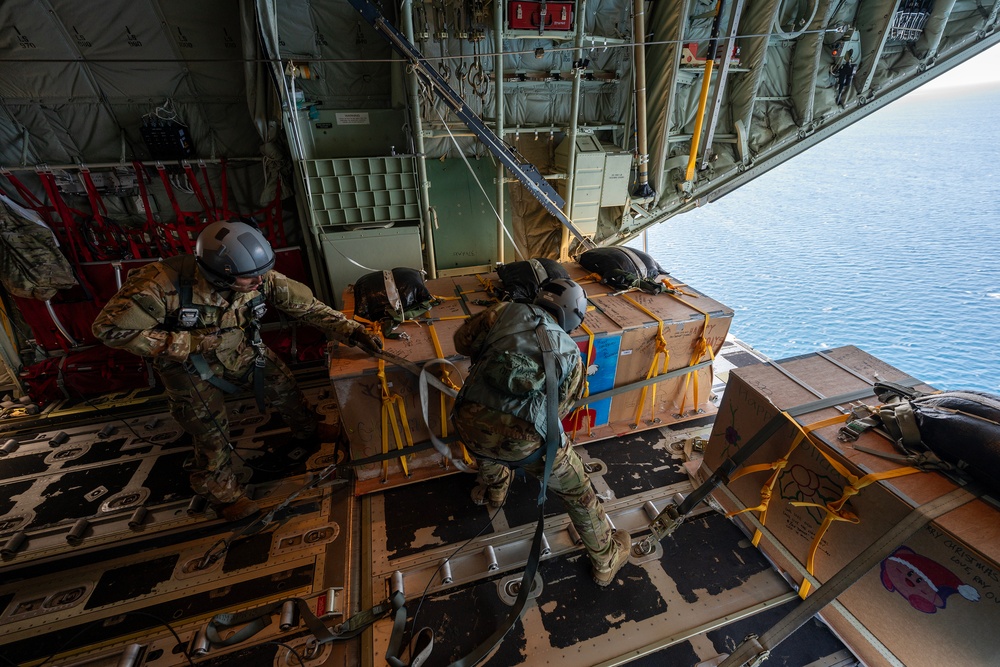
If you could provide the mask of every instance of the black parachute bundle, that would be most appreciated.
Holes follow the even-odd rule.
[[[919,467],[951,471],[978,481],[995,494],[1000,493],[1000,396],[978,391],[953,391],[927,395],[901,392],[895,385],[877,384],[876,389],[880,399],[886,402],[875,415],[880,426],[891,436],[898,451],[911,463]]]
[[[500,288],[495,290],[497,298],[504,301],[512,301],[522,303],[532,303],[541,284],[549,280],[560,278],[567,279],[569,275],[563,267],[556,261],[544,258],[538,258],[521,261],[517,261],[502,266],[497,269],[498,276],[502,284]]]
[[[668,273],[651,256],[641,251],[623,247],[608,247],[588,250],[579,257],[578,261],[586,269],[601,276],[601,282],[615,289],[624,290],[636,288],[653,293],[665,291],[666,287],[656,281],[657,276]]]
[[[403,321],[423,314],[434,305],[434,298],[426,288],[422,271],[415,269],[402,267],[386,271],[368,273],[360,277],[354,284],[355,308],[355,315],[367,320],[382,322],[383,331],[387,332]]]

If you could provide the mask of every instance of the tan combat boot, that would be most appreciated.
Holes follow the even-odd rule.
[[[629,533],[621,529],[617,529],[611,538],[615,546],[610,561],[605,567],[599,568],[595,566],[593,569],[593,579],[596,584],[602,587],[608,586],[614,579],[617,574],[628,561],[631,549],[631,537]]]
[[[481,474],[477,479],[477,485],[471,490],[471,498],[474,504],[481,506],[487,505],[492,509],[499,509],[504,503],[514,476],[511,470],[504,468],[500,468],[502,479],[495,479],[488,484]]]
[[[489,487],[483,484],[479,484],[473,488],[470,495],[473,503],[479,506],[487,505],[490,509],[499,509],[504,503],[509,485],[509,483],[498,489]]]

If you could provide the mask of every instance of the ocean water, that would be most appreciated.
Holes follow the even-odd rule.
[[[1000,394],[1000,87],[911,93],[708,206],[676,217],[649,231],[647,250],[672,274],[735,310],[731,333],[774,359],[851,344],[940,389],[976,389]],[[641,249],[641,240],[628,244]]]

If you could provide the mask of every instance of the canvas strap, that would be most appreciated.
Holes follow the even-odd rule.
[[[507,617],[490,637],[465,657],[452,663],[450,667],[470,667],[479,663],[499,644],[512,627],[523,616],[528,598],[540,560],[541,548],[544,531],[544,509],[547,487],[554,461],[562,440],[562,429],[558,414],[559,399],[555,368],[554,347],[544,323],[540,320],[535,330],[539,345],[543,355],[543,362],[546,375],[546,406],[547,414],[544,469],[538,501],[538,518],[529,556],[521,579],[517,598]]]
[[[774,626],[758,638],[752,636],[745,641],[727,658],[718,667],[756,666],[765,660],[773,649],[886,557],[910,535],[932,520],[969,502],[980,495],[983,491],[970,485],[964,488],[959,488],[911,511],[909,515],[880,537],[811,595],[800,603]]]

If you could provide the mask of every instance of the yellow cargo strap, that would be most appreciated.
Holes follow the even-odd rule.
[[[649,316],[656,320],[657,328],[655,352],[646,376],[647,380],[667,372],[669,365],[669,350],[663,334],[663,320],[650,310],[624,293],[623,298]],[[633,427],[639,424],[648,393],[651,399],[650,416],[650,422],[655,421],[656,401],[656,383],[642,387]],[[657,363],[659,359],[659,370],[657,370]]]
[[[688,307],[704,315],[704,323],[702,331],[694,346],[689,366],[693,366],[704,359],[706,355],[714,362],[714,352],[706,337],[707,332],[710,322],[710,314],[706,311],[672,293],[667,295]],[[699,397],[700,393],[698,373],[696,372],[686,374],[679,413],[683,415],[686,405],[687,389],[690,384],[693,388],[693,410],[697,410],[700,403]]]
[[[585,324],[581,322],[580,327],[588,334],[588,345],[583,377],[584,383],[584,389],[582,398],[586,398],[590,396],[590,391],[587,371],[589,367],[593,353],[595,336],[592,330]],[[586,416],[587,430],[587,435],[590,436],[592,431],[591,426],[591,422],[588,415],[589,403],[583,403],[576,408],[571,414],[573,428],[572,439],[575,440],[579,427],[579,416],[581,412]]]
[[[692,292],[685,291],[680,284],[674,284],[666,278],[662,278],[659,282],[665,286],[665,288],[671,292],[697,298],[699,296]]]
[[[816,553],[825,533],[833,522],[842,521],[860,524],[861,518],[844,508],[848,500],[867,486],[878,481],[923,472],[917,468],[905,467],[877,473],[872,473],[859,477],[852,474],[848,469],[826,450],[826,446],[819,442],[810,434],[802,431],[805,436],[831,466],[848,481],[839,500],[823,505],[817,503],[790,501],[791,506],[802,507],[815,507],[823,511],[826,515],[813,540],[808,553],[806,568],[809,575],[814,575],[814,569]],[[798,591],[800,598],[805,599],[811,589],[811,583],[805,578]],[[833,423],[846,421],[851,415],[847,414],[826,422]],[[802,428],[795,420],[788,417],[801,431]],[[811,428],[819,428],[818,423]]]
[[[382,454],[389,454],[389,426],[391,426],[397,450],[404,451],[405,447],[410,447],[414,445],[405,409],[405,400],[398,394],[391,393],[386,376],[384,359],[378,359],[378,370],[377,374],[381,389],[381,422]],[[405,452],[398,457],[404,474],[408,477],[409,473]],[[388,458],[382,462],[382,480],[386,481],[388,477]],[[381,331],[376,327],[375,331],[381,338]]]
[[[469,319],[471,317],[467,315],[455,315],[451,316],[447,316],[431,318],[422,318],[419,320],[412,320],[418,324],[423,323],[429,323],[442,321],[459,320]]]
[[[761,503],[755,507],[750,507],[727,513],[727,518],[746,512],[754,511],[759,512],[758,518],[762,526],[766,524],[767,511],[773,495],[773,489],[782,471],[786,466],[792,453],[811,431],[845,421],[850,415],[841,415],[803,427],[786,412],[781,413],[798,428],[799,432],[793,440],[786,454],[774,462],[745,466],[730,476],[729,483],[745,475],[768,470],[774,471],[761,489]],[[756,530],[751,543],[757,547],[762,536],[761,530]]]
[[[481,274],[477,274],[476,277],[479,282],[484,289],[485,290],[465,291],[460,294],[465,294],[472,293],[480,291],[485,291],[489,293],[492,293],[494,286],[492,281],[487,278],[484,278]]]
[[[448,438],[448,412],[449,402],[453,403],[454,400],[442,392],[440,395],[440,410],[441,438]],[[436,358],[440,359],[444,358],[443,350],[433,323],[429,323],[428,327],[432,343],[435,351]],[[442,364],[440,378],[443,384],[457,392],[461,388],[451,379],[449,370]],[[461,446],[463,459],[467,465],[472,466],[474,461],[466,449],[463,443],[459,443]]]

